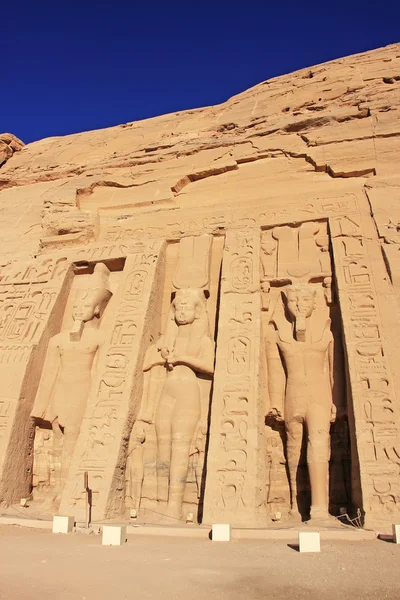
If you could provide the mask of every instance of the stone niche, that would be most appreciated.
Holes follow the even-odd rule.
[[[206,471],[206,458],[209,434],[210,405],[214,370],[215,342],[221,264],[224,236],[202,236],[184,238],[179,242],[167,244],[165,256],[165,274],[158,298],[158,319],[154,322],[152,336],[146,350],[143,367],[144,383],[140,409],[131,433],[128,450],[126,474],[126,507],[146,521],[173,523],[180,519],[202,520]]]
[[[114,310],[114,298],[124,267],[125,259],[115,261],[93,263],[79,262],[72,265],[72,276],[63,316],[58,314],[57,322],[52,322],[52,329],[59,330],[49,340],[38,389],[31,414],[35,427],[33,447],[32,480],[32,502],[47,510],[57,510],[65,487],[73,454],[82,426],[88,401],[110,327]],[[92,433],[90,442],[103,444],[103,440],[98,440]],[[107,440],[107,430],[106,425],[102,437]]]
[[[352,471],[351,434],[355,450],[354,427],[349,428],[348,405],[348,375],[342,336],[342,322],[335,278],[328,224],[325,219],[263,229],[261,236],[261,277],[262,329],[265,346],[264,380],[266,404],[265,446],[266,450],[266,507],[268,516],[275,521],[285,517],[305,520],[314,514],[318,516],[331,514],[352,513],[352,483],[356,494],[360,484],[358,473]]]

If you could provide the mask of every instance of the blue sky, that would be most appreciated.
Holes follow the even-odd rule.
[[[384,0],[371,4],[361,0],[305,2],[290,0],[251,0],[244,2],[221,0],[182,1],[120,0],[87,0],[63,2],[43,0],[4,0],[1,7],[0,67],[0,131],[12,132],[27,143],[45,137],[105,127],[170,112],[218,103],[268,78],[339,57],[383,46],[400,40],[400,1]]]

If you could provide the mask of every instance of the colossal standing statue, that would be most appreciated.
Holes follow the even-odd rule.
[[[150,347],[146,355],[143,369],[149,376],[142,406],[131,437],[132,451],[131,475],[137,484],[143,476],[135,458],[137,449],[141,443],[142,435],[137,435],[142,428],[141,423],[155,423],[157,443],[157,495],[159,501],[167,501],[167,512],[169,516],[180,519],[182,515],[182,506],[188,472],[189,458],[192,444],[199,427],[203,429],[208,407],[204,401],[209,401],[202,393],[201,376],[212,376],[214,367],[214,343],[210,335],[206,302],[203,290],[195,288],[179,289],[172,302],[165,333],[156,344]]]
[[[31,416],[35,418],[37,424],[50,422],[53,432],[53,441],[57,451],[61,446],[61,463],[59,480],[56,486],[56,494],[59,498],[66,480],[71,459],[80,429],[92,383],[92,374],[95,368],[97,355],[103,343],[103,336],[98,330],[99,319],[112,294],[109,288],[109,269],[102,263],[98,263],[88,281],[87,289],[79,290],[72,308],[74,324],[70,332],[61,332],[50,339],[42,376]]]
[[[300,517],[297,502],[297,481],[304,427],[307,433],[307,461],[311,492],[311,518],[328,518],[329,487],[330,425],[335,419],[336,410],[332,400],[333,376],[333,338],[330,328],[330,320],[315,310],[316,290],[309,284],[297,284],[288,287],[284,293],[286,297],[286,315],[272,320],[270,329],[266,337],[266,349],[268,372],[268,383],[271,407],[269,415],[279,421],[284,420],[287,436],[287,456],[290,480],[292,516]]]

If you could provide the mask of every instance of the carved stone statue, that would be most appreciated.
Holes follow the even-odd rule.
[[[204,429],[206,424],[208,401],[204,396],[201,375],[212,376],[214,366],[214,343],[210,335],[204,290],[192,288],[178,290],[172,302],[165,333],[156,344],[150,347],[145,358],[144,371],[150,373],[142,408],[132,431],[139,422],[155,423],[157,443],[157,495],[159,501],[167,501],[167,512],[169,516],[180,519],[182,515],[182,506],[188,472],[189,460],[193,440],[199,429]]]
[[[269,415],[279,421],[284,420],[287,434],[287,456],[290,479],[292,516],[299,517],[297,502],[297,482],[299,462],[301,453],[304,427],[307,433],[307,461],[311,492],[311,518],[328,518],[330,438],[330,423],[335,420],[336,411],[332,399],[333,375],[333,338],[330,328],[330,320],[315,310],[315,288],[307,284],[298,284],[287,287],[285,293],[287,315],[272,321],[272,326],[266,337],[266,349],[268,372],[268,383],[271,407]]]
[[[92,383],[92,373],[95,368],[96,357],[103,343],[103,336],[97,329],[100,316],[112,294],[109,288],[109,269],[102,263],[98,263],[89,279],[87,289],[78,291],[76,300],[72,308],[74,324],[70,332],[62,332],[50,339],[42,376],[31,416],[35,418],[37,423],[44,421],[51,422],[54,445],[62,448],[60,474],[56,492],[59,497],[65,482],[74,448],[78,437]]]
[[[144,444],[146,440],[146,431],[149,426],[147,423],[137,420],[134,425],[131,433],[128,451],[127,464],[127,497],[130,498],[130,508],[139,511],[141,498],[143,480],[144,478]]]

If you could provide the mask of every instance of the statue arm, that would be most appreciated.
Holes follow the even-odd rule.
[[[53,389],[57,379],[60,366],[60,355],[57,343],[57,336],[50,339],[39,385],[31,415],[33,417],[41,419],[45,419],[46,412],[51,400]]]
[[[265,342],[266,350],[267,367],[268,377],[268,387],[270,402],[270,408],[269,415],[273,416],[278,420],[283,420],[284,395],[285,385],[285,378],[280,355],[276,339],[276,332],[273,330],[267,334]]]
[[[105,337],[104,335],[99,333],[98,336],[97,343],[98,345],[95,354],[92,367],[92,377],[97,371],[98,366],[101,360],[105,355],[106,352]]]
[[[152,368],[149,372],[145,373],[144,380],[144,384],[142,396],[142,401],[137,419],[137,421],[152,424],[154,421],[158,400],[160,396],[165,382],[166,372],[165,367],[157,366]]]
[[[200,373],[211,375],[214,373],[214,355],[215,357],[214,343],[211,338],[207,336],[208,337],[203,338],[200,355],[196,357],[188,355],[173,357],[169,362],[174,365],[178,365],[182,364],[187,366]]]
[[[150,371],[153,367],[161,365],[163,366],[166,364],[166,360],[160,354],[159,350],[162,346],[163,338],[160,338],[157,342],[150,345],[146,352],[143,365],[143,371]]]

